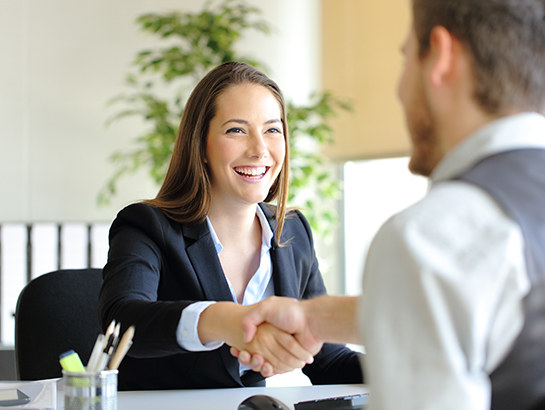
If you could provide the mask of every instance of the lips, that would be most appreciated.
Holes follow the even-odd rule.
[[[234,169],[236,173],[247,178],[254,179],[259,179],[263,177],[267,172],[270,167],[265,166],[251,167],[242,166],[240,167],[235,167]]]

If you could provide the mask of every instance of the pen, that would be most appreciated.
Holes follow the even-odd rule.
[[[118,324],[114,333],[115,333],[115,337],[114,339],[110,350],[112,353],[113,354],[116,350],[120,341],[120,324]],[[110,358],[111,360],[111,357]]]
[[[78,354],[73,350],[68,350],[70,351],[65,352],[59,356],[61,366],[65,371],[73,373],[85,373],[85,368],[82,363],[80,359]]]
[[[105,335],[105,343],[107,342],[110,336],[114,331],[116,326],[116,322],[114,318],[110,324],[107,329]],[[105,346],[106,345],[103,345],[103,349]]]
[[[114,350],[114,344],[119,336],[120,328],[119,322],[115,328],[114,332],[109,335],[107,343],[101,354],[99,358],[98,364],[95,368],[95,372],[100,372],[104,370]]]
[[[101,353],[105,348],[107,343],[110,336],[114,331],[116,322],[114,318],[110,324],[107,329],[105,335],[99,335],[96,342],[87,365],[87,371],[91,372],[95,372],[99,364]]]
[[[125,356],[132,344],[132,340],[134,336],[135,328],[134,326],[130,326],[124,334],[122,338],[108,367],[111,370],[117,370],[122,360]]]
[[[97,365],[97,361],[99,360],[101,349],[102,351],[103,342],[105,337],[103,334],[99,334],[96,341],[89,360],[87,366],[87,371],[92,372]]]

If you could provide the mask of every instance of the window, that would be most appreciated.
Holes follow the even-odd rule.
[[[370,160],[354,162],[347,162],[344,167],[344,225],[345,261],[345,293],[351,295],[361,294],[361,280],[365,259],[370,243],[382,224],[392,216],[424,197],[428,185],[427,178],[411,174],[408,168],[408,157],[388,159]]]
[[[14,316],[18,295],[29,280],[48,272],[60,269],[80,269],[90,267],[102,268],[106,262],[108,247],[108,237],[109,223],[54,223],[39,222],[35,223],[5,223],[0,226],[0,325],[0,344],[10,346],[14,344]]]

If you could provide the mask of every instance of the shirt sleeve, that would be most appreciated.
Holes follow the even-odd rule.
[[[460,410],[489,410],[491,389],[487,370],[491,367],[490,357],[503,358],[523,325],[522,299],[528,288],[523,256],[523,243],[519,228],[489,197],[475,187],[459,182],[448,182],[432,190],[424,200],[388,221],[380,230],[370,248],[364,273],[363,290],[360,306],[361,327],[367,352],[366,375],[372,391],[370,410]],[[492,335],[509,322],[509,332],[493,339]]]
[[[223,341],[211,342],[203,345],[200,340],[198,333],[198,325],[201,313],[209,306],[216,302],[210,301],[203,301],[194,303],[185,308],[182,312],[179,324],[176,333],[177,341],[181,347],[189,351],[209,351],[217,349],[223,345]]]

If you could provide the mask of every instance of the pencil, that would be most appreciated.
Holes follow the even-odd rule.
[[[134,336],[135,328],[134,326],[130,326],[124,334],[121,340],[118,345],[117,349],[108,367],[111,370],[117,370],[122,360],[125,356],[129,349],[132,344],[132,340]]]

